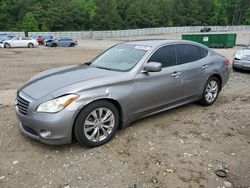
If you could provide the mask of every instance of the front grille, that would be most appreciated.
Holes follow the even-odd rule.
[[[18,111],[23,114],[26,115],[27,115],[28,108],[29,106],[29,102],[20,96],[18,92],[16,100],[17,104],[16,104],[18,108]]]
[[[248,57],[247,55],[245,59],[248,61],[250,61],[250,55],[248,55]]]

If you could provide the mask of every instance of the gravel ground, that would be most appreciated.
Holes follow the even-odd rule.
[[[187,105],[137,121],[130,126],[118,132],[114,138],[106,145],[92,149],[87,148],[75,143],[65,146],[48,146],[26,137],[19,132],[18,121],[15,115],[13,104],[16,90],[21,86],[33,75],[41,71],[55,67],[86,62],[103,50],[118,42],[99,40],[101,41],[81,40],[78,47],[72,48],[52,48],[40,47],[32,49],[0,49],[0,166],[0,187],[85,187],[97,188],[102,187],[127,187],[131,188],[150,187],[195,187],[239,187],[246,188],[250,186],[250,90],[249,84],[250,78],[250,73],[232,72],[229,82],[220,94],[217,102],[212,107],[202,107],[195,103]],[[231,59],[233,54],[238,48],[232,49],[218,49],[217,51]],[[227,171],[227,178],[220,178],[215,175],[215,171],[222,168]]]

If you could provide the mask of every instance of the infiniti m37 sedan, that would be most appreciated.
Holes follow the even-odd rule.
[[[16,113],[20,123],[20,129],[26,135],[47,144],[68,144],[75,138],[82,144],[89,147],[94,147],[99,146],[107,142],[113,137],[117,130],[140,118],[170,109],[187,103],[199,101],[204,106],[212,105],[216,100],[221,90],[228,80],[229,76],[228,60],[224,57],[204,46],[195,42],[178,40],[147,40],[128,42],[116,45],[104,52],[89,63],[51,69],[40,73],[32,78],[17,92],[16,105]]]

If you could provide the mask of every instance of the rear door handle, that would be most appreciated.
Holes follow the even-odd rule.
[[[177,77],[183,73],[181,72],[173,72],[172,75],[173,77]]]
[[[208,69],[210,67],[208,65],[204,65],[203,64],[202,69]]]

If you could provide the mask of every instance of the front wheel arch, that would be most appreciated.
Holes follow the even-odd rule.
[[[10,46],[8,48],[12,48],[10,47],[12,46],[8,43],[4,43],[4,48],[7,48],[6,46],[6,45]]]
[[[107,101],[111,103],[115,106],[118,111],[119,115],[119,122],[118,129],[122,129],[123,127],[123,113],[122,108],[120,104],[117,100],[108,98],[103,98],[95,100],[94,100],[90,102],[86,105],[83,106],[77,113],[77,114],[74,119],[73,125],[71,131],[72,139],[76,139],[74,131],[75,127],[76,121],[78,117],[85,108],[90,105],[94,103],[103,101]]]

